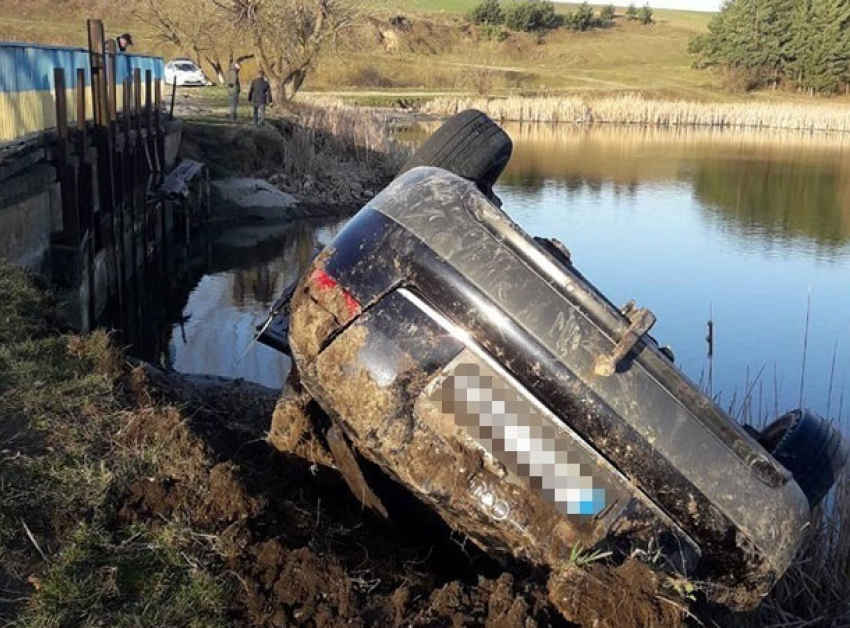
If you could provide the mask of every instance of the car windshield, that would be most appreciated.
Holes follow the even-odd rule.
[[[194,64],[185,62],[183,63],[176,63],[175,66],[176,69],[184,71],[194,71],[198,69]]]

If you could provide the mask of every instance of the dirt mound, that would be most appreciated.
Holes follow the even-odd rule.
[[[522,569],[510,574],[435,521],[420,523],[422,519],[391,525],[369,514],[353,499],[339,474],[332,468],[299,457],[279,454],[266,443],[265,435],[276,400],[275,392],[241,382],[212,381],[199,388],[198,382],[145,367],[136,371],[134,390],[155,402],[184,407],[182,412],[151,412],[125,429],[120,437],[129,447],[165,441],[180,451],[166,473],[136,481],[122,497],[116,524],[123,526],[144,522],[150,525],[179,518],[191,521],[195,532],[216,540],[218,571],[230,574],[236,588],[229,617],[234,624],[258,626],[305,625],[459,626],[464,625],[515,626],[568,626],[548,599],[544,574]]]

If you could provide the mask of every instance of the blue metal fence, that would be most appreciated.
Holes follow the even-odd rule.
[[[56,126],[54,68],[64,68],[69,103],[73,103],[76,95],[77,69],[85,69],[87,119],[91,119],[91,79],[89,53],[84,49],[46,46],[12,42],[0,42],[0,143],[6,143]],[[143,79],[147,70],[151,70],[153,80],[163,81],[164,64],[161,57],[120,53],[116,65],[116,78],[119,94],[124,80],[131,77],[136,69],[140,69]],[[76,107],[70,106],[69,111],[69,122],[76,120]],[[122,100],[119,95],[118,110]]]

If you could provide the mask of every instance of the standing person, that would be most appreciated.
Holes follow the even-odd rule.
[[[257,74],[257,76],[251,83],[248,95],[248,99],[253,105],[253,120],[255,128],[256,127],[265,125],[265,112],[266,106],[272,103],[270,86],[265,77],[264,71],[260,69]]]
[[[239,72],[241,67],[238,62],[234,62],[226,75],[226,82],[227,92],[229,99],[229,116],[231,120],[236,120],[239,97],[241,90],[241,86],[239,76]]]
[[[116,38],[117,47],[119,51],[124,52],[128,49],[127,48],[133,45],[132,36],[128,33],[123,33]]]

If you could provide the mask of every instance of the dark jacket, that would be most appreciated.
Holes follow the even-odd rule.
[[[270,86],[269,82],[264,77],[256,77],[251,83],[248,94],[248,100],[256,106],[269,104],[272,102]]]
[[[226,74],[226,81],[227,93],[230,95],[237,95],[241,90],[241,86],[239,78],[239,72],[235,68],[231,67]]]

